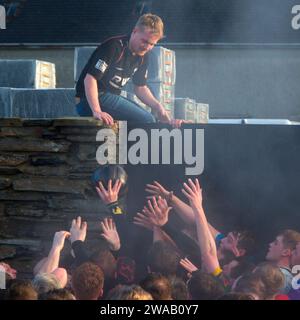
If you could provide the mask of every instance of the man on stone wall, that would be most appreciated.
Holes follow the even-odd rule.
[[[126,120],[130,122],[149,123],[155,122],[154,116],[133,102],[126,99],[120,95],[122,87],[132,78],[135,94],[145,104],[150,107],[160,122],[171,123],[171,119],[162,104],[155,98],[146,84],[147,79],[148,57],[148,53],[163,36],[163,23],[160,17],[152,14],[144,14],[139,19],[131,34],[132,35],[119,36],[111,38],[103,42],[94,52],[82,72],[76,86],[76,97],[80,99],[76,107],[77,111],[80,116],[92,116],[97,119],[102,120],[104,124],[112,125],[114,120]]]

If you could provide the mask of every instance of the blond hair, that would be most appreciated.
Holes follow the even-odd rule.
[[[143,29],[150,29],[153,34],[158,35],[159,35],[160,39],[164,37],[164,25],[162,20],[159,16],[149,13],[142,15],[138,20],[135,27],[138,28],[145,30]]]
[[[297,243],[299,243],[300,241],[300,233],[294,230],[289,229],[285,229],[280,235],[282,236],[282,241],[285,248],[293,250],[296,248]]]

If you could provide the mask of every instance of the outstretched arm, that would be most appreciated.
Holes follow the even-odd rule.
[[[64,246],[65,240],[66,238],[70,236],[70,233],[66,231],[60,231],[55,233],[52,245],[52,247],[47,257],[42,260],[36,265],[34,269],[34,273],[35,275],[39,273],[52,273],[52,272],[59,267],[60,254]]]
[[[188,183],[184,183],[184,189],[182,189],[183,194],[189,199],[190,205],[194,213],[197,228],[197,232],[198,240],[201,252],[203,266],[208,273],[214,273],[221,268],[220,267],[217,255],[217,250],[214,238],[213,238],[209,228],[207,220],[203,209],[202,202],[202,190],[199,183],[198,179],[195,179],[195,183],[189,178]]]
[[[195,217],[192,208],[181,200],[176,196],[175,196],[173,192],[166,189],[159,183],[156,181],[154,181],[153,184],[147,184],[146,187],[146,191],[152,195],[156,196],[160,196],[168,201],[169,204],[177,213],[187,225],[194,225],[195,223]],[[208,224],[210,231],[212,235],[214,239],[220,232],[212,226]]]

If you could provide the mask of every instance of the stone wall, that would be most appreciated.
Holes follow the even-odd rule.
[[[34,263],[49,250],[54,232],[61,230],[69,230],[71,221],[77,215],[83,216],[88,222],[90,245],[98,236],[100,215],[105,212],[105,208],[99,199],[90,181],[91,174],[99,166],[95,158],[96,150],[99,145],[95,139],[97,131],[101,128],[103,122],[92,119],[68,118],[38,120],[14,118],[2,118],[0,122],[0,260],[5,260],[18,270],[21,275],[30,277]],[[113,130],[117,130],[116,124]]]

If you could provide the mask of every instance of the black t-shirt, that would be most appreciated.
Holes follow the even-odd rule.
[[[86,74],[90,74],[97,80],[99,92],[110,92],[118,95],[121,93],[121,89],[128,81],[131,77],[134,84],[138,86],[142,86],[146,85],[148,62],[148,55],[143,56],[133,55],[128,47],[129,41],[129,36],[125,35],[111,38],[99,45],[90,58],[83,70],[76,85],[76,97],[85,97],[84,80]]]

